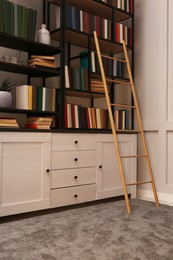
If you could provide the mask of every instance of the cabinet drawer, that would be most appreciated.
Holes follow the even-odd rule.
[[[56,151],[71,150],[95,150],[96,148],[96,135],[94,134],[71,134],[67,133],[69,134],[52,134],[52,151]]]
[[[68,205],[76,204],[84,202],[96,200],[96,185],[94,184],[92,185],[86,185],[82,186],[74,187],[59,189],[51,190],[51,208],[56,207]]]
[[[96,183],[96,171],[95,167],[92,167],[88,168],[80,168],[74,169],[58,170],[52,171],[51,176],[51,189],[63,187],[73,186]]]
[[[90,167],[95,166],[96,162],[95,156],[96,158],[95,151],[65,151],[63,152],[52,152],[52,170],[59,169],[71,168],[86,167]]]

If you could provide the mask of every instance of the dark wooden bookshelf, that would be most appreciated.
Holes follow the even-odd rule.
[[[45,67],[39,68],[40,69],[36,68],[30,67],[26,65],[18,64],[7,62],[0,61],[0,70],[3,71],[10,72],[27,75],[31,77],[42,77],[44,76],[46,78],[55,76],[59,76],[60,72],[60,70],[58,69],[53,69]]]
[[[55,46],[39,43],[35,41],[30,41],[23,38],[14,36],[6,33],[0,32],[0,46],[3,47],[13,49],[30,53],[33,55],[43,55],[44,53],[45,57],[47,55],[55,55],[59,53],[60,53],[61,49],[59,46],[55,47]]]

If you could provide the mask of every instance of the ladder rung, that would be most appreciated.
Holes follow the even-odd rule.
[[[111,103],[111,106],[121,107],[128,108],[136,108],[136,106],[129,105],[121,104],[115,104]]]
[[[126,60],[114,57],[106,56],[108,55],[101,55],[101,57],[103,57],[109,59],[120,61],[126,63],[128,62]]]
[[[134,133],[140,133],[142,131],[140,130],[134,130],[120,129],[116,129],[116,132],[121,132]]]
[[[131,155],[127,156],[121,156],[121,158],[144,158],[148,156],[145,155]]]
[[[127,184],[125,185],[127,186],[140,185],[145,184],[152,183],[152,181],[147,181],[145,182],[140,182]]]
[[[106,78],[106,81],[111,82],[117,83],[118,84],[131,85],[130,81],[127,81],[115,79],[110,79]]]

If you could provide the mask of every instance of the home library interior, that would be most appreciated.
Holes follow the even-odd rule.
[[[124,195],[114,149],[104,92],[101,80],[93,34],[94,29],[98,34],[100,46],[105,56],[104,65],[106,76],[110,79],[109,94],[112,102],[132,105],[132,96],[125,86],[112,83],[112,79],[128,81],[127,70],[121,62],[107,61],[106,56],[113,57],[121,57],[123,52],[122,40],[126,40],[132,68],[133,66],[133,1],[112,1],[90,0],[86,2],[79,0],[43,0],[43,24],[46,24],[51,36],[51,44],[45,44],[24,36],[19,35],[16,28],[16,36],[2,27],[0,34],[0,46],[15,51],[20,55],[15,63],[3,57],[0,61],[0,69],[10,75],[27,75],[26,84],[19,84],[13,87],[12,94],[13,101],[11,107],[0,107],[1,118],[0,141],[1,151],[0,158],[2,166],[0,170],[1,181],[0,198],[0,216],[30,211],[58,207]],[[125,134],[127,129],[133,129],[133,115],[131,109],[114,109],[115,123],[119,133],[120,148],[125,155],[137,154],[137,139],[136,134]],[[136,182],[136,158],[131,162],[124,159],[128,182]],[[128,193],[132,197],[136,197],[136,187],[128,187]],[[14,17],[20,16],[20,8],[15,8]],[[29,12],[24,7],[22,13]],[[23,15],[27,21],[29,15]],[[25,54],[25,61],[20,57]],[[1,2],[10,3],[5,0]],[[18,19],[14,19],[19,23]]]
[[[80,1],[43,1],[43,21],[47,26],[51,34],[51,44],[47,45],[35,41],[33,36],[36,32],[36,27],[37,11],[25,7],[5,0],[1,4],[1,11],[3,14],[1,18],[1,46],[26,53],[27,59],[26,63],[20,62],[14,63],[8,62],[3,59],[0,62],[0,67],[2,71],[28,75],[27,85],[15,86],[13,92],[13,105],[7,108],[1,107],[0,111],[4,113],[19,114],[25,116],[25,122],[19,122],[18,126],[18,130],[28,130],[28,128],[42,128],[34,124],[28,124],[28,119],[32,121],[31,117],[52,118],[50,126],[41,130],[66,130],[70,129],[81,130],[109,130],[110,128],[107,109],[105,105],[104,91],[101,85],[100,73],[93,38],[93,32],[95,29],[100,39],[102,51],[109,56],[121,56],[122,50],[122,40],[124,39],[127,45],[131,58],[131,62],[133,67],[133,1],[129,0],[119,1],[90,1],[85,4]],[[108,77],[126,80],[127,73],[122,62],[104,58],[104,67]],[[115,109],[115,121],[117,129],[132,129],[132,111],[128,109]],[[121,102],[132,102],[131,98],[124,86],[118,87],[110,82],[109,92],[112,100],[117,99]],[[32,84],[32,78],[42,78],[41,84]],[[47,84],[52,78],[56,79],[56,83]],[[10,11],[10,21],[6,20]],[[16,131],[16,127],[11,128]],[[32,30],[30,24],[32,24]]]

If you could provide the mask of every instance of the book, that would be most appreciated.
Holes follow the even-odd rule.
[[[0,118],[0,123],[17,123],[17,119],[15,118]]]
[[[16,108],[19,109],[28,109],[28,85],[20,85],[22,86],[17,86],[16,89]]]
[[[25,128],[39,129],[50,129],[50,126],[49,125],[45,125],[33,124],[27,124],[29,123],[25,124]]]
[[[47,62],[43,61],[30,61],[28,64],[29,66],[34,67],[38,65],[38,66],[47,67],[53,68],[57,68],[57,65],[54,63]]]
[[[55,57],[54,56],[50,56],[36,55],[31,55],[31,59],[36,59],[34,58],[38,59],[36,58],[43,60],[47,60],[54,61],[55,59]]]

